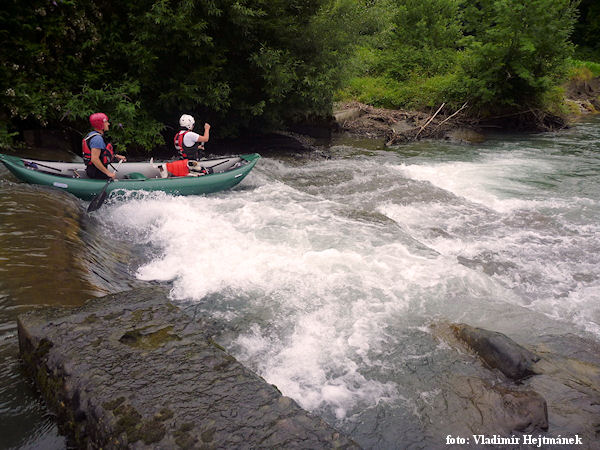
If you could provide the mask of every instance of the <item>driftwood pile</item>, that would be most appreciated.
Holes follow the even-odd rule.
[[[462,114],[468,108],[468,102],[455,111],[447,110],[446,105],[442,104],[434,111],[430,113],[416,111],[398,110],[392,110],[370,106],[356,102],[345,104],[335,115],[340,130],[372,138],[385,138],[387,146],[427,138],[444,138],[447,133],[453,129],[465,127],[469,128],[473,126],[473,121]]]
[[[542,110],[534,108],[483,118],[478,116],[470,109],[468,101],[458,108],[453,108],[444,103],[428,112],[383,109],[355,102],[342,105],[334,114],[339,130],[362,136],[373,138],[384,138],[387,145],[394,145],[424,139],[453,139],[456,134],[481,136],[482,130],[489,129],[501,130],[506,129],[522,131],[549,131],[564,128],[568,125],[564,118],[556,116]],[[466,139],[458,138],[462,140],[471,141],[470,137]]]

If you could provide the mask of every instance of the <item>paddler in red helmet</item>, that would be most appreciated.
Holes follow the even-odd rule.
[[[104,138],[104,134],[109,128],[110,124],[107,115],[103,113],[92,113],[89,118],[90,124],[94,130],[88,133],[82,142],[82,148],[83,158],[86,164],[86,173],[89,178],[104,179],[115,178],[116,173],[111,171],[106,167],[115,159],[126,161],[126,157],[114,153],[111,143],[106,144]]]

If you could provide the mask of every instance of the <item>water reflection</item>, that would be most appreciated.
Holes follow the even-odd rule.
[[[117,242],[99,223],[96,217],[85,213],[86,203],[65,192],[18,182],[2,165],[0,171],[0,448],[33,448],[56,449],[65,448],[65,439],[59,435],[53,419],[29,380],[22,374],[18,351],[16,319],[18,315],[34,309],[52,306],[73,307],[81,305],[88,299],[109,293],[125,290],[140,284],[130,277],[131,248]],[[78,159],[74,154],[45,150],[29,150],[19,155],[41,159],[73,161]]]

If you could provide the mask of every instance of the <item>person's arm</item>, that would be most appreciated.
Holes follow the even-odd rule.
[[[100,160],[101,149],[97,148],[92,148],[91,151],[91,163],[99,170],[106,175],[111,178],[115,178],[116,174],[117,173],[109,171],[105,166],[104,166]]]
[[[207,123],[205,123],[204,128],[204,135],[199,135],[197,142],[201,142],[204,143],[209,141],[209,137],[210,125]]]
[[[122,155],[120,155],[113,151],[113,147],[112,143],[108,143],[106,146],[109,151],[113,154],[113,159],[117,159],[121,161],[126,162],[126,157]]]

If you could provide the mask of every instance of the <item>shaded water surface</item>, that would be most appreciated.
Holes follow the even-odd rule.
[[[70,307],[79,306],[88,298],[124,290],[136,285],[128,266],[131,254],[126,244],[105,235],[94,220],[85,214],[86,204],[66,193],[20,183],[2,166],[0,170],[0,448],[65,448],[64,438],[59,436],[52,417],[44,406],[29,380],[24,377],[18,356],[17,329],[16,317],[20,314],[34,309],[58,306]],[[30,156],[45,158],[61,158],[69,159],[69,155],[54,155],[37,151]]]

